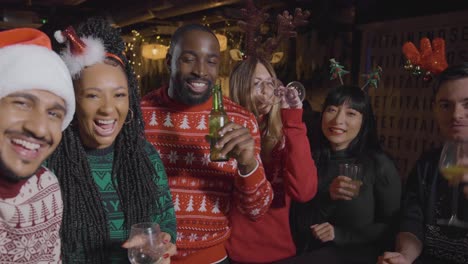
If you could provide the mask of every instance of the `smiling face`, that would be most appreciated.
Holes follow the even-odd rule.
[[[168,61],[170,69],[170,79],[169,96],[186,104],[193,105],[200,104],[208,100],[211,94],[211,89],[218,76],[220,56],[220,48],[217,38],[211,33],[199,30],[192,30],[184,33],[175,46],[172,54],[168,57]]]
[[[122,68],[118,65],[102,63],[98,63],[84,69],[81,74],[75,86],[76,91],[77,107],[76,113],[79,126],[80,137],[84,145],[93,149],[99,149],[111,146],[124,125],[129,108],[128,81]]]
[[[326,107],[322,115],[322,131],[324,135],[328,140],[332,149],[336,151],[346,149],[353,140],[358,135],[361,128],[363,122],[363,118],[362,114],[354,109],[350,108],[348,103],[345,103],[339,106],[330,105]]]
[[[10,94],[0,99],[0,174],[9,179],[16,180],[30,177],[35,173],[42,163],[57,147],[62,137],[62,124],[66,113],[64,100],[56,95],[47,91],[33,89]]]
[[[456,140],[468,140],[468,77],[459,79],[446,81],[440,86],[435,98],[434,109],[435,118],[440,128],[440,130],[445,139]]]

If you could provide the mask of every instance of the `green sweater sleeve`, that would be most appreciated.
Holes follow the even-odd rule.
[[[157,151],[155,150],[153,146],[147,143],[146,148],[149,158],[155,169],[157,174],[154,178],[154,182],[156,183],[158,189],[159,195],[158,203],[159,207],[158,213],[152,217],[152,221],[159,224],[162,231],[171,234],[171,242],[175,244],[176,238],[176,221],[174,208],[170,191],[168,184],[168,181],[164,166]]]
[[[370,224],[354,229],[346,227],[335,226],[335,243],[338,245],[345,245],[365,243],[371,243],[385,240],[385,237],[390,236],[393,229],[391,224],[397,222],[400,205],[401,193],[401,180],[398,172],[392,161],[385,154],[379,154],[375,156],[376,166],[376,174],[373,189],[375,214],[374,219]],[[370,206],[370,204],[362,204],[362,206]]]

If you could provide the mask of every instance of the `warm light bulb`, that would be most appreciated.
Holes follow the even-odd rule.
[[[146,45],[142,45],[141,50],[142,57],[153,60],[164,59],[166,56],[168,48],[169,47],[164,45],[158,44],[144,44]]]

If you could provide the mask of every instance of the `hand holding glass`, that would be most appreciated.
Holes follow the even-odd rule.
[[[255,84],[256,94],[255,92],[256,99],[265,104],[273,105],[281,102],[281,98],[295,96],[297,95],[298,99],[302,102],[305,98],[305,89],[301,82],[295,81],[288,83],[285,87],[279,79],[273,78],[267,78]]]
[[[339,165],[339,174],[351,178],[350,184],[354,185],[354,189],[349,188],[348,190],[354,194],[354,197],[358,196],[360,191],[360,188],[363,183],[362,184],[361,173],[361,167],[359,164],[355,164],[343,163]]]
[[[133,242],[134,246],[128,249],[128,258],[132,264],[156,264],[161,262],[163,253],[165,249],[161,240],[161,233],[160,228],[158,224],[154,223],[146,222],[148,223],[140,223],[132,225],[130,233],[129,241]]]
[[[439,169],[444,178],[447,179],[452,186],[451,211],[451,217],[448,219],[438,219],[436,224],[454,226],[465,228],[468,228],[468,223],[459,219],[457,216],[458,212],[458,201],[459,183],[464,174],[468,174],[468,142],[460,141],[449,141],[444,144],[439,161]]]

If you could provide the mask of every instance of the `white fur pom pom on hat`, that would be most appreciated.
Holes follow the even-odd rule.
[[[79,78],[81,72],[85,67],[93,65],[99,62],[105,61],[106,52],[103,43],[99,39],[95,39],[90,37],[85,37],[80,39],[85,43],[86,47],[81,54],[74,54],[71,49],[70,42],[67,42],[67,46],[60,54],[63,60],[67,66],[73,79]]]
[[[66,39],[64,35],[63,37],[62,31],[59,30],[54,33],[54,37],[57,41],[58,42],[62,44],[65,43]]]
[[[100,39],[89,37],[79,37],[71,25],[62,31],[56,31],[54,36],[59,43],[66,43],[66,48],[60,53],[62,58],[66,64],[71,74],[73,79],[79,78],[81,72],[85,67],[93,65],[99,62],[103,62],[106,56],[106,51],[104,45]]]

